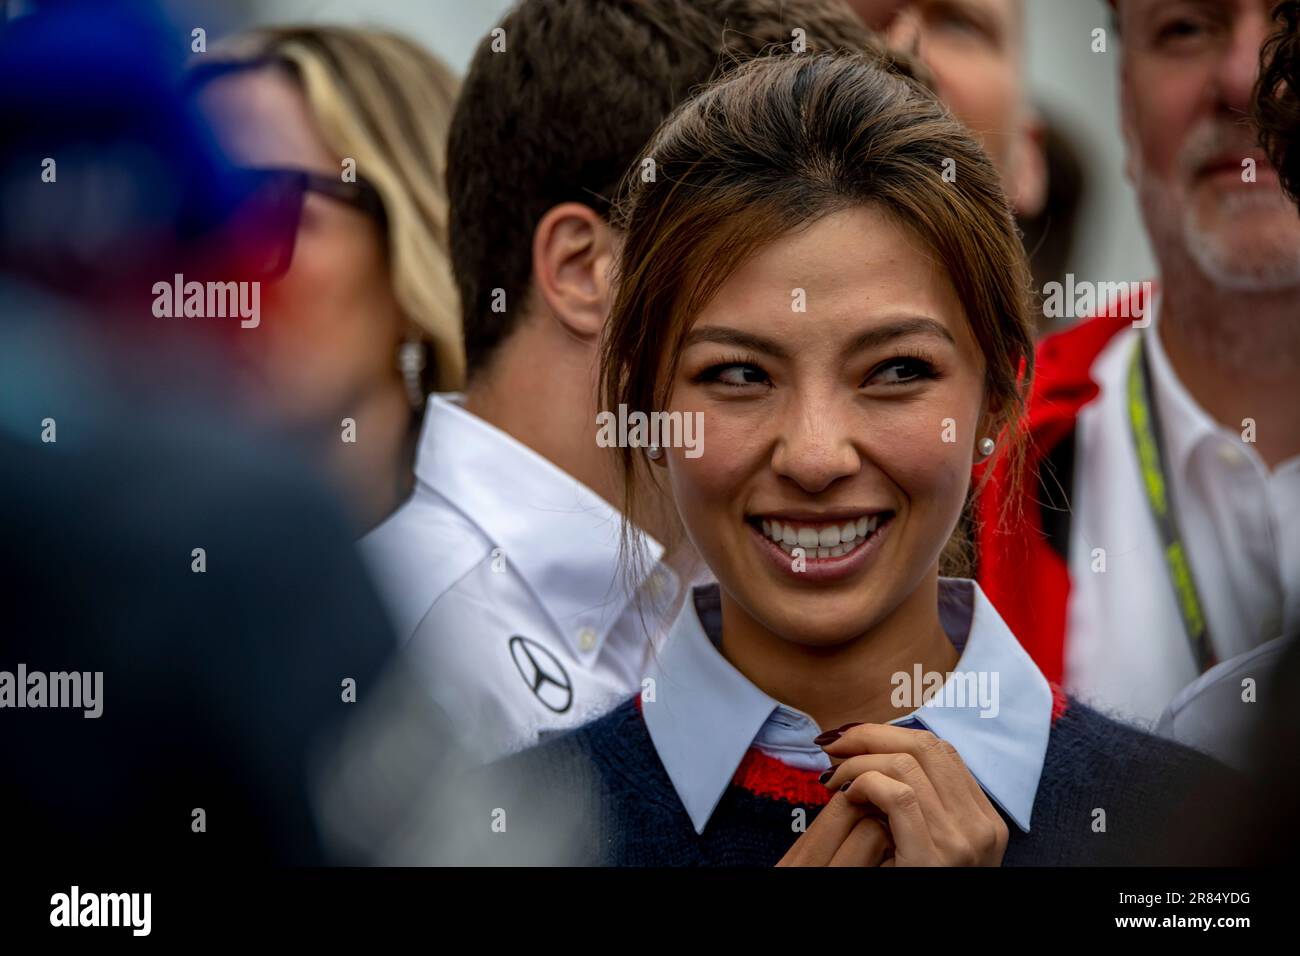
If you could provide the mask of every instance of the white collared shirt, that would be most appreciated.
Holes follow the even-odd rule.
[[[715,642],[721,638],[716,587],[696,589],[694,601],[685,603],[652,667],[653,701],[642,695],[642,713],[655,749],[698,834],[702,833],[750,746],[795,768],[822,770],[831,767],[826,753],[812,741],[821,731],[811,717],[768,696],[725,659]],[[985,792],[1026,833],[1047,749],[1053,703],[1051,687],[974,581],[944,578],[940,580],[940,617],[945,632],[961,653],[959,661],[942,690],[925,705],[892,723],[923,727],[952,744]],[[959,698],[946,694],[956,674],[997,675],[993,708],[969,701],[967,706],[944,706]]]
[[[673,572],[661,562],[663,547],[647,537],[648,564],[642,576],[629,582],[619,564],[621,514],[584,485],[535,452],[460,406],[458,396],[430,396],[416,460],[416,487],[411,499],[361,541],[361,549],[385,597],[411,666],[461,734],[463,746],[485,762],[535,743],[541,732],[578,726],[604,713],[639,688],[655,640],[661,638],[685,594]]]
[[[1169,579],[1159,532],[1149,508],[1131,433],[1125,396],[1129,364],[1139,330],[1127,329],[1115,336],[1094,362],[1091,374],[1101,392],[1078,416],[1069,568],[1071,583],[1065,651],[1065,687],[1084,701],[1141,724],[1153,724],[1179,691],[1199,676]],[[1300,627],[1300,456],[1270,470],[1240,432],[1219,425],[1192,398],[1174,373],[1154,323],[1142,332],[1150,361],[1152,389],[1165,443],[1166,472],[1180,532],[1218,660],[1224,661]],[[1096,549],[1104,549],[1105,572],[1094,571]]]

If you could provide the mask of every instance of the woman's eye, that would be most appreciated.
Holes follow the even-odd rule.
[[[893,385],[908,384],[924,379],[934,377],[933,367],[929,363],[918,359],[900,358],[891,360],[877,367],[870,376],[867,384]]]
[[[750,385],[765,384],[768,380],[766,373],[756,366],[748,364],[730,364],[715,366],[709,369],[701,376],[702,380],[715,382],[732,387],[742,387]]]

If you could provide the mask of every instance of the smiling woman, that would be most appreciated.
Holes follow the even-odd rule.
[[[1015,227],[996,174],[980,149],[921,88],[876,70],[835,78],[823,69],[799,77],[799,96],[785,96],[779,86],[796,78],[755,68],[743,105],[752,115],[737,114],[733,88],[718,86],[678,113],[650,148],[663,175],[632,190],[617,213],[627,234],[622,281],[604,348],[604,396],[608,408],[664,409],[674,385],[683,410],[705,410],[709,433],[737,428],[757,440],[756,420],[774,424],[773,408],[798,412],[786,399],[812,370],[855,378],[857,413],[876,421],[877,446],[906,468],[899,432],[928,437],[927,451],[946,456],[948,474],[957,459],[969,460],[979,439],[1006,431],[1000,446],[1014,456],[1020,448],[1015,426],[1034,357],[1027,296],[1031,284]],[[630,448],[621,455],[628,509],[635,518],[642,463]],[[855,120],[850,111],[853,95],[883,103],[876,115]],[[756,124],[743,140],[718,122],[740,115]],[[949,545],[946,566],[960,568],[961,541]],[[948,542],[961,510],[962,489],[951,509]],[[767,124],[794,138],[792,143],[763,136]],[[804,451],[797,467],[825,467]],[[664,369],[641,359],[646,353],[663,357]],[[744,328],[729,319],[746,315]]]
[[[973,466],[1015,439],[1031,351],[1027,270],[1009,208],[992,165],[961,126],[897,65],[865,55],[768,57],[748,63],[677,109],[649,144],[660,173],[652,182],[633,177],[617,218],[625,237],[602,367],[606,407],[701,417],[710,436],[705,454],[620,448],[631,520],[645,481],[665,481],[686,533],[717,579],[682,610],[637,699],[576,732],[507,763],[530,788],[599,781],[572,803],[588,822],[584,861],[622,864],[959,865],[1111,863],[1156,860],[1149,842],[1203,760],[1187,750],[1116,723],[1052,689],[973,581],[941,577],[942,555],[969,496]],[[510,833],[524,838],[555,820],[532,820],[513,799]]]

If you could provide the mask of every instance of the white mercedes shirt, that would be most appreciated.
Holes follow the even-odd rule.
[[[639,689],[655,644],[666,633],[684,596],[677,577],[662,561],[663,546],[647,537],[648,560],[639,574],[620,566],[620,513],[593,491],[517,440],[462,408],[459,395],[433,395],[429,400],[416,458],[416,487],[411,498],[359,543],[384,597],[404,647],[405,661],[452,722],[465,748],[485,762],[535,743],[542,732],[578,726],[600,715]]]

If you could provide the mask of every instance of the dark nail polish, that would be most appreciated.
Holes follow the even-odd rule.
[[[844,792],[848,790],[851,785],[851,782],[845,782],[839,789],[840,792]]]
[[[820,746],[824,746],[838,739],[841,735],[840,731],[836,730],[831,730],[821,734],[814,739],[814,743]]]
[[[844,725],[836,729],[842,734],[845,731],[853,727],[859,726],[863,724],[863,722],[851,722]]]
[[[826,784],[834,774],[834,770],[828,770],[819,775],[819,783]]]

